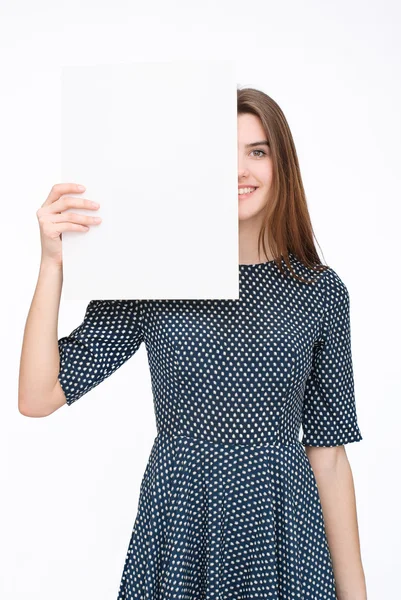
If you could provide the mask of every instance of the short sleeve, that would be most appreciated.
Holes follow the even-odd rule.
[[[143,331],[141,321],[141,300],[91,300],[88,305],[82,323],[68,335],[59,339],[58,344],[60,359],[58,379],[66,397],[67,405],[70,405],[104,380],[125,363],[138,349],[143,340]]]
[[[324,309],[321,321],[320,335],[313,348],[312,366],[304,386],[302,427],[303,431],[302,444],[312,446],[337,446],[352,442],[361,441],[362,437],[357,420],[351,347],[350,312],[350,300],[348,291],[345,285],[332,268],[325,271],[326,276]]]

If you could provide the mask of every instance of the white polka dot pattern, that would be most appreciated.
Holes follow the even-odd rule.
[[[108,377],[134,354],[139,347],[143,340],[142,330],[140,324],[140,301],[98,300],[93,300],[88,304],[83,322],[67,336],[60,338],[58,342],[60,357],[60,364],[59,381],[65,393],[67,404],[70,405]]]
[[[290,255],[296,273],[317,279],[311,286],[291,278],[285,264],[283,275],[274,262],[239,266],[240,292],[239,300],[127,300],[91,301],[80,327],[59,341],[60,359],[59,379],[70,405],[106,378],[131,357],[144,340],[147,351],[152,383],[157,432],[142,480],[136,516],[121,579],[117,600],[295,600],[336,600],[334,577],[317,484],[303,445],[333,446],[362,440],[356,417],[351,349],[348,289],[331,267],[317,275]]]

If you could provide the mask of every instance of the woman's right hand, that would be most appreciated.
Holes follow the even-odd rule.
[[[36,213],[39,222],[42,250],[42,262],[47,261],[62,265],[62,232],[67,231],[80,231],[84,232],[88,231],[90,225],[96,225],[101,222],[101,218],[70,212],[59,214],[63,211],[73,208],[82,208],[94,210],[98,210],[99,205],[87,199],[68,196],[60,197],[65,194],[72,193],[78,194],[83,193],[84,190],[79,189],[78,185],[70,183],[61,183],[53,186],[46,200]]]

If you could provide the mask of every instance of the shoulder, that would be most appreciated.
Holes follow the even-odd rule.
[[[290,260],[296,274],[311,281],[311,284],[301,284],[302,288],[306,285],[311,289],[312,295],[316,297],[323,308],[329,309],[339,303],[342,304],[349,302],[349,295],[348,288],[338,270],[328,265],[322,265],[324,268],[317,270],[307,266],[298,259],[295,255],[291,254]]]
[[[90,300],[86,308],[86,316],[111,318],[113,317],[118,319],[124,317],[129,318],[139,313],[142,301],[133,299],[113,299],[107,300],[99,299]]]
[[[133,308],[140,305],[139,304],[144,301],[133,299],[113,299],[105,300],[103,299],[99,300],[95,299],[88,302],[88,308],[95,309],[107,309],[111,310],[116,309],[128,309]]]
[[[325,300],[328,309],[338,306],[345,306],[349,304],[349,291],[344,281],[337,271],[332,267],[328,267],[325,272]]]

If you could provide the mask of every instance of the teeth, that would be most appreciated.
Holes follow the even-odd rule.
[[[255,190],[257,188],[242,188],[238,190],[238,192],[240,195],[246,193],[250,193],[250,192]]]
[[[257,189],[255,188],[239,188],[238,191],[239,194],[249,194],[249,192],[252,192]]]

